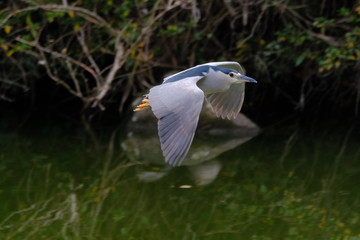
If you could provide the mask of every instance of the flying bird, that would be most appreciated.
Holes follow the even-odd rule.
[[[162,84],[152,87],[140,104],[136,107],[134,111],[140,111],[150,107],[158,120],[158,133],[164,158],[167,163],[172,166],[179,166],[187,155],[195,133],[203,103],[205,98],[209,102],[217,117],[231,119],[235,119],[239,113],[243,104],[245,87],[245,82],[256,83],[257,81],[245,75],[243,67],[238,62],[210,62],[190,68],[165,78]]]

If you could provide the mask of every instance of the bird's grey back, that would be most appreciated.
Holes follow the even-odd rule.
[[[202,76],[205,76],[204,73],[207,73],[209,70],[211,68],[216,71],[221,71],[227,74],[230,72],[237,72],[236,70],[227,68],[210,65],[199,65],[192,68],[185,70],[181,72],[177,73],[165,78],[163,82],[164,83],[174,82],[187,78]]]

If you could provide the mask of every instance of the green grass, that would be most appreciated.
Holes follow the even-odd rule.
[[[71,135],[44,131],[38,135],[2,134],[0,138],[0,239],[178,239],[249,239],[253,240],[304,239],[360,240],[360,191],[358,185],[360,174],[360,151],[356,131],[313,131],[302,129],[273,129],[234,150],[221,156],[224,165],[218,178],[208,186],[183,189],[175,187],[184,184],[193,184],[186,167],[175,169],[157,183],[140,183],[136,177],[137,165],[128,160],[119,150],[119,144],[105,144],[95,147],[77,134]]]

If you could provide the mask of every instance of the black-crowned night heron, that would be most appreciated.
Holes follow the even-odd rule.
[[[187,154],[193,139],[204,100],[206,98],[211,105],[215,113],[218,117],[232,119],[236,118],[242,106],[244,98],[245,82],[256,83],[256,80],[246,76],[244,70],[240,64],[236,62],[212,62],[193,67],[165,78],[162,84],[151,88],[149,93],[136,108],[135,111],[139,111],[144,109],[150,107],[158,120],[158,134],[160,138],[161,148],[166,162],[173,166],[179,166]]]

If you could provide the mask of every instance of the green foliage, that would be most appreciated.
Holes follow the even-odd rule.
[[[168,25],[166,28],[166,29],[160,31],[160,34],[171,36],[172,36],[178,35],[182,33],[187,29],[184,27],[180,27],[176,25]]]
[[[95,107],[102,109],[106,107],[102,102],[118,102],[121,110],[129,98],[141,95],[149,86],[161,81],[159,78],[168,70],[183,68],[194,64],[219,60],[232,60],[240,62],[253,73],[251,75],[265,84],[273,84],[274,79],[281,79],[275,85],[284,96],[305,94],[290,81],[295,81],[291,75],[295,72],[303,74],[298,77],[300,84],[308,84],[302,79],[329,78],[329,88],[347,71],[352,71],[360,59],[360,35],[359,31],[360,15],[360,3],[335,2],[325,8],[321,2],[305,1],[261,1],[241,3],[216,1],[212,2],[205,1],[191,2],[154,0],[150,1],[130,1],[98,0],[94,1],[76,1],[67,7],[55,1],[47,1],[43,4],[33,2],[31,3],[14,4],[0,12],[0,51],[3,56],[0,62],[7,66],[16,61],[21,68],[25,60],[30,67],[23,70],[30,76],[26,80],[16,67],[3,74],[3,78],[18,79],[23,78],[22,82],[27,88],[34,79],[46,77],[37,72],[46,72],[46,76],[69,91],[69,93],[83,101],[84,108]],[[355,84],[349,82],[354,80],[349,78],[340,82],[349,91],[356,92]],[[15,85],[1,83],[0,89],[16,88]],[[330,94],[341,98],[340,94]],[[343,102],[336,98],[335,102]]]
[[[352,66],[360,59],[360,45],[355,43],[360,42],[360,35],[359,28],[355,23],[360,21],[360,14],[348,8],[343,7],[338,11],[338,15],[334,16],[336,18],[317,17],[312,20],[311,25],[314,28],[307,28],[289,23],[282,30],[275,32],[276,39],[269,42],[265,45],[266,50],[264,54],[267,58],[272,57],[276,54],[282,61],[286,59],[293,62],[296,67],[305,62],[313,62],[317,64],[319,73],[336,69]],[[335,33],[337,36],[329,36],[326,32]],[[342,28],[349,29],[346,31],[339,31],[335,29]]]

